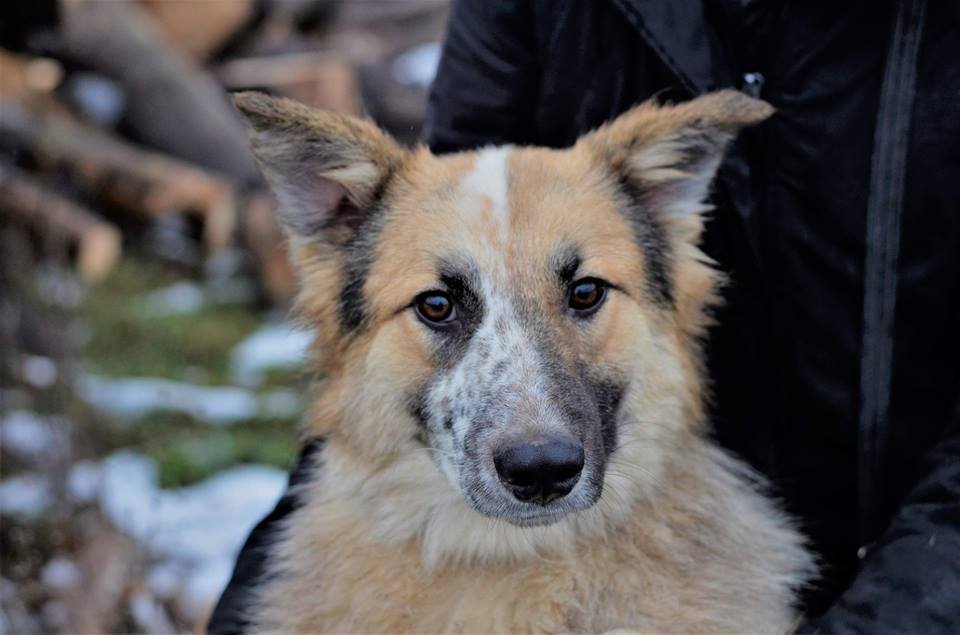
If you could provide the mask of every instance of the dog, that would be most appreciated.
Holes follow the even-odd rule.
[[[641,104],[564,149],[500,146],[435,157],[427,148],[405,149],[372,123],[256,93],[237,93],[234,102],[250,124],[253,151],[278,200],[278,212],[299,279],[298,316],[316,335],[312,358],[323,384],[310,414],[310,433],[326,438],[296,510],[278,533],[268,561],[269,574],[249,612],[258,632],[602,632],[618,628],[652,632],[787,632],[796,621],[795,596],[815,570],[803,539],[748,468],[709,441],[702,343],[723,277],[699,248],[711,183],[726,148],[740,130],[773,114],[767,103],[727,89],[678,105]]]

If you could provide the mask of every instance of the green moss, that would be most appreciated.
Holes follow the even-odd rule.
[[[301,388],[309,384],[309,375],[302,369],[269,368],[264,373],[262,384],[263,388]]]
[[[91,289],[79,312],[89,335],[83,360],[87,371],[108,376],[139,377],[159,377],[210,385],[231,385],[230,358],[233,348],[259,326],[263,318],[254,307],[238,305],[209,306],[188,315],[149,316],[142,306],[146,294],[195,275],[181,267],[134,255],[125,257],[106,280]],[[74,422],[82,422],[96,455],[120,448],[131,448],[153,457],[158,463],[161,486],[176,487],[194,484],[221,470],[242,463],[260,463],[289,468],[297,451],[296,419],[273,419],[262,417],[228,426],[217,426],[193,420],[189,415],[173,412],[151,412],[132,422],[112,421],[83,407],[74,409]],[[301,371],[270,371],[262,390],[272,386],[296,387],[304,384]]]
[[[257,319],[241,307],[213,307],[194,314],[148,319],[121,314],[104,321],[93,331],[88,350],[89,358],[95,371],[110,375],[150,376],[183,379],[189,371],[200,369],[210,384],[220,384],[229,381],[229,358],[231,349],[255,328]]]
[[[144,312],[142,302],[145,294],[183,279],[185,274],[177,268],[152,261],[129,258],[121,263],[110,277],[93,289],[84,303],[81,313],[90,335],[86,351],[87,364],[93,372],[118,376],[145,376],[184,379],[197,372],[210,384],[228,383],[230,354],[234,346],[253,331],[260,322],[260,316],[249,307],[234,305],[209,306],[190,314],[151,317]]]
[[[176,487],[188,485],[202,480],[225,468],[242,463],[257,463],[289,468],[296,452],[296,440],[291,426],[280,426],[261,423],[243,424],[230,430],[196,430],[173,437],[163,447],[153,444],[152,453],[159,466],[160,483],[162,487]]]
[[[298,446],[295,420],[260,418],[221,427],[194,421],[188,416],[180,413],[154,412],[132,425],[116,425],[111,427],[109,444],[118,447],[132,447],[155,459],[158,464],[161,487],[180,487],[196,483],[222,470],[241,463],[256,463],[272,465],[286,469],[292,465]]]

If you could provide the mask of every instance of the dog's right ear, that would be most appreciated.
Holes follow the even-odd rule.
[[[234,103],[250,124],[253,151],[263,173],[278,199],[280,219],[287,231],[304,238],[324,237],[326,231],[355,223],[373,203],[392,172],[399,165],[406,153],[392,138],[369,121],[312,108],[286,98],[277,98],[253,91],[233,94]]]

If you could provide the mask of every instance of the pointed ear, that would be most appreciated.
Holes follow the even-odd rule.
[[[612,170],[629,204],[628,214],[634,214],[637,225],[644,228],[647,254],[667,248],[663,274],[671,283],[671,294],[679,327],[696,343],[712,320],[708,308],[719,303],[718,289],[722,278],[699,248],[704,212],[711,208],[705,204],[710,186],[728,145],[741,128],[760,122],[772,115],[775,110],[768,104],[732,90],[723,90],[674,106],[660,106],[647,102],[625,113],[609,124],[584,137],[581,141]],[[660,253],[653,253],[651,263],[664,258]],[[666,244],[648,238],[661,234]]]
[[[317,237],[327,230],[354,223],[375,200],[389,176],[407,154],[393,139],[370,121],[315,109],[285,98],[276,98],[254,92],[242,92],[233,95],[235,105],[252,127],[251,142],[254,154],[279,203],[280,220],[288,231],[303,237]]]
[[[773,106],[734,90],[723,90],[674,106],[658,106],[652,102],[641,104],[581,140],[597,149],[630,190],[631,195],[640,197],[641,206],[658,212],[668,225],[672,220],[678,223],[677,229],[685,229],[683,238],[697,242],[702,225],[700,214],[708,208],[703,204],[727,146],[742,128],[762,121],[774,113]]]

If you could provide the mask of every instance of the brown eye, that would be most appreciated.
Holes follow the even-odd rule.
[[[572,284],[569,297],[569,306],[577,312],[586,313],[591,312],[598,308],[605,296],[605,286],[600,280],[589,278],[584,278]]]
[[[452,322],[455,318],[455,314],[454,305],[451,299],[444,293],[435,291],[431,291],[422,294],[417,297],[415,301],[415,309],[417,314],[422,320],[431,325],[444,325]]]

